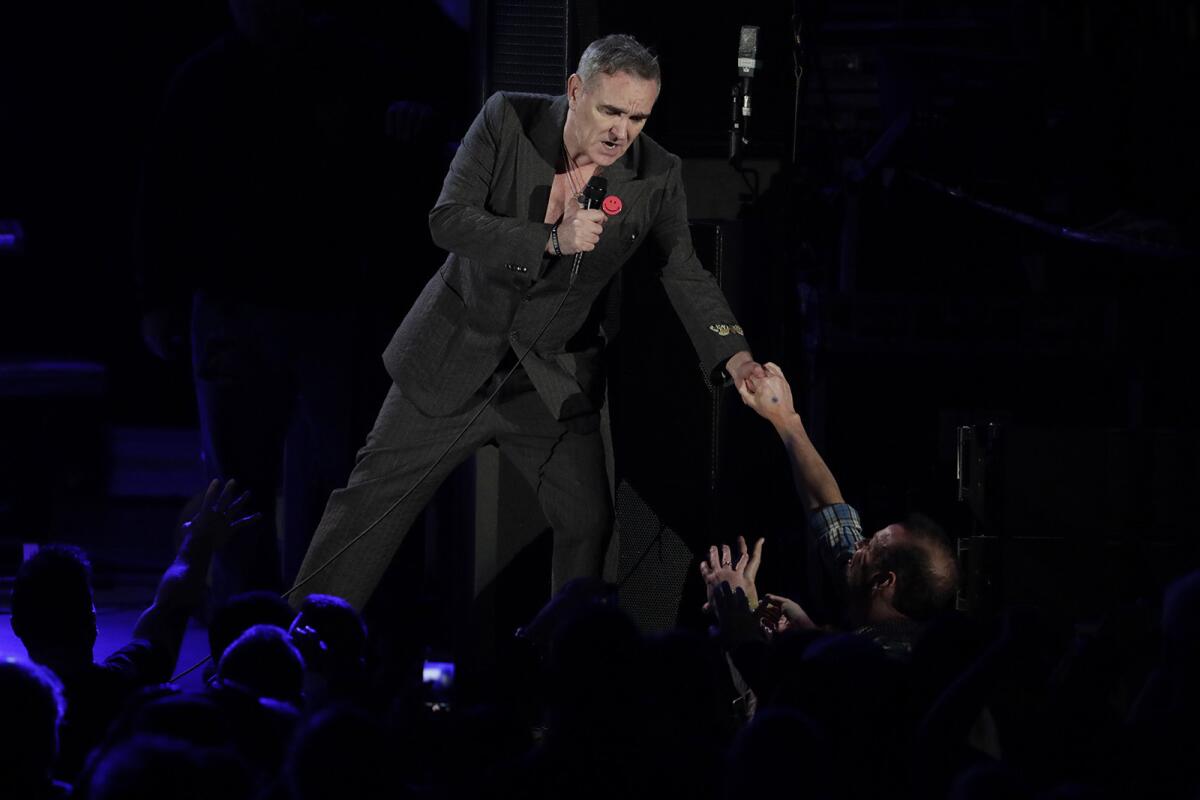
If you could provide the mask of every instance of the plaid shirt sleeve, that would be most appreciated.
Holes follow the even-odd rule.
[[[862,525],[857,511],[849,504],[840,503],[822,507],[809,516],[809,529],[816,540],[817,548],[825,568],[830,576],[837,581],[845,581],[845,568],[859,544],[863,540]]]

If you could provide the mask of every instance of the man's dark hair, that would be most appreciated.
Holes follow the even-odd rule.
[[[879,570],[893,572],[896,576],[896,586],[892,603],[896,610],[913,620],[925,621],[950,608],[958,591],[958,569],[949,538],[937,523],[923,514],[912,513],[900,524],[908,535],[908,539],[894,540],[892,545],[881,549],[876,566]]]
[[[77,547],[61,544],[50,544],[42,547],[20,566],[12,590],[11,605],[14,630],[20,638],[42,641],[64,637],[95,637],[95,625],[91,566],[84,552]]]
[[[253,626],[227,647],[218,665],[218,676],[224,681],[232,682],[259,697],[265,697],[292,703],[298,706],[302,701],[304,674],[304,662],[300,653],[291,642],[286,631],[276,626],[262,624]]]
[[[59,726],[65,707],[60,680],[48,669],[34,664],[12,659],[0,659],[0,707],[4,708],[5,722],[0,728],[0,772],[8,789],[16,792],[11,796],[23,796],[24,790],[32,794],[46,786],[56,756]]]
[[[218,664],[227,647],[254,625],[267,624],[287,630],[297,613],[277,593],[266,591],[252,591],[236,595],[215,611],[209,624],[208,634],[212,664]]]
[[[614,75],[623,72],[629,73],[645,80],[653,80],[661,86],[661,73],[657,57],[648,49],[633,37],[625,34],[613,34],[594,41],[585,50],[580,58],[577,73],[586,85],[598,74]]]
[[[255,789],[252,776],[242,759],[227,749],[197,747],[189,743],[151,735],[139,735],[112,747],[93,763],[87,797],[96,800],[128,800],[132,798],[188,798],[194,800],[239,800],[252,797]]]
[[[332,595],[314,594],[305,598],[289,631],[294,642],[307,659],[308,655],[300,643],[307,635],[312,641],[320,643],[320,649],[326,654],[328,665],[336,667],[361,664],[367,655],[367,629],[358,614],[346,600]]]

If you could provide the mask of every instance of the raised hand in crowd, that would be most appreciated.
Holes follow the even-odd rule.
[[[239,493],[236,481],[231,479],[222,486],[219,480],[211,481],[197,510],[181,527],[182,541],[173,563],[164,574],[159,596],[166,587],[170,600],[178,602],[199,602],[199,595],[192,595],[202,591],[213,554],[225,547],[237,532],[251,526],[262,518],[261,513],[246,513],[250,492]]]
[[[700,570],[707,586],[708,600],[705,605],[705,610],[710,610],[714,593],[722,583],[728,583],[733,590],[741,589],[748,601],[751,610],[757,609],[760,601],[755,582],[761,563],[764,539],[760,538],[756,541],[752,552],[748,547],[744,537],[738,536],[738,545],[740,553],[735,562],[730,546],[726,545],[709,547],[709,559],[700,561]]]
[[[727,582],[722,582],[712,590],[709,606],[715,613],[718,621],[715,631],[721,643],[727,647],[734,647],[745,642],[764,641],[766,633],[759,616],[752,608],[744,589],[740,587],[734,588]]]
[[[760,616],[768,630],[775,634],[797,629],[814,630],[818,627],[800,605],[792,600],[775,594],[767,593],[764,601],[759,608]]]
[[[214,553],[224,547],[237,531],[250,527],[262,517],[259,513],[245,514],[249,492],[239,494],[235,480],[229,480],[222,486],[219,480],[213,480],[209,485],[197,510],[181,527],[182,541],[174,559],[160,580],[153,604],[140,616],[134,631],[135,638],[152,638],[166,634],[170,640],[182,639],[182,629],[177,623],[180,614],[189,614],[203,602],[207,576]]]

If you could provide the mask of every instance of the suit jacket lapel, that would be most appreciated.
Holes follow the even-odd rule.
[[[544,219],[549,195],[562,149],[563,133],[568,105],[567,97],[563,95],[555,98],[547,110],[535,119],[527,134],[538,156],[536,159],[528,159],[520,165],[520,169],[527,171],[527,177],[534,186],[538,187],[536,202],[531,202],[528,211],[528,220],[541,223]]]

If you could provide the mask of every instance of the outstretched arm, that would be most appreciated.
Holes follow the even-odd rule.
[[[208,572],[214,552],[225,544],[236,530],[260,520],[261,514],[244,514],[248,493],[238,494],[235,482],[231,479],[223,486],[215,479],[209,484],[200,508],[194,516],[183,525],[183,540],[174,560],[161,577],[153,603],[139,616],[132,637],[149,641],[170,649],[173,664],[178,655],[189,616],[199,605],[203,597]]]
[[[777,365],[769,362],[764,366],[766,377],[749,376],[746,388],[738,387],[745,404],[773,425],[783,442],[788,453],[796,489],[809,511],[845,502],[835,478],[809,438],[801,418],[795,409],[790,385]]]

